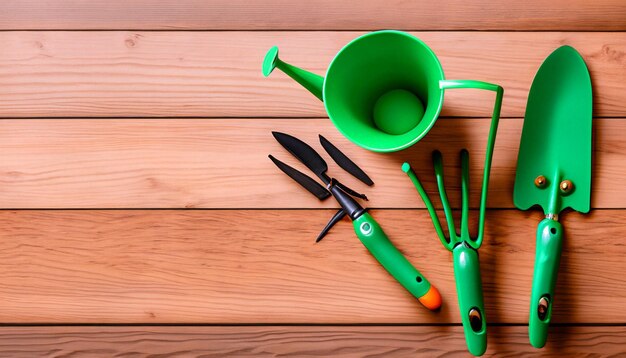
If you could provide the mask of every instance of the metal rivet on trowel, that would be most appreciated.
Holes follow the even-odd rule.
[[[540,175],[539,176],[535,178],[534,182],[537,187],[539,188],[543,188],[546,186],[547,182],[546,176]]]
[[[549,299],[545,296],[540,298],[537,310],[537,313],[540,320],[544,320],[546,317],[548,312],[549,304]]]
[[[560,184],[559,186],[560,190],[563,194],[567,194],[571,192],[573,188],[573,184],[571,180],[563,180]]]
[[[480,313],[478,309],[474,308],[471,308],[469,312],[469,317],[470,325],[473,331],[478,332],[482,329],[482,318]]]

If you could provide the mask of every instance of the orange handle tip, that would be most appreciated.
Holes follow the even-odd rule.
[[[438,290],[431,284],[430,289],[422,296],[418,299],[422,305],[429,309],[434,311],[439,309],[442,304],[442,298]]]

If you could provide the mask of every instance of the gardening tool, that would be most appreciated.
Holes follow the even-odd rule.
[[[374,185],[374,183],[368,175],[333,144],[320,134],[319,136],[320,142],[322,146],[326,151],[340,167],[367,185],[370,186]]]
[[[324,184],[328,190],[340,205],[341,209],[333,216],[317,238],[316,242],[320,241],[334,225],[346,216],[352,220],[355,233],[362,243],[390,274],[426,307],[431,310],[437,310],[441,305],[441,297],[438,291],[396,248],[387,237],[380,226],[368,212],[354,198],[367,198],[363,195],[357,193],[326,174],[328,168],[323,158],[312,148],[302,141],[290,135],[278,132],[271,132],[279,143],[313,172]],[[318,183],[301,172],[297,179],[290,175],[295,180],[312,193],[320,189],[316,187],[311,188],[308,180],[302,180],[302,177],[306,177],[321,187]],[[280,162],[279,168],[284,171],[285,164]],[[270,156],[276,164],[278,160]],[[290,167],[289,172],[297,170]]]
[[[473,88],[496,91],[498,86],[478,81],[466,80],[445,80],[442,67],[434,52],[423,42],[410,34],[398,31],[386,30],[365,34],[348,43],[335,57],[329,66],[325,77],[295,67],[279,59],[277,47],[272,47],[267,53],[263,62],[263,75],[268,76],[277,67],[323,101],[329,117],[340,132],[354,143],[366,149],[377,152],[393,152],[407,148],[424,137],[437,120],[443,104],[444,90],[458,88]]]
[[[490,171],[501,106],[503,93],[502,87],[494,85],[493,90],[497,92],[487,143],[481,193],[479,214],[478,233],[476,238],[471,237],[468,229],[469,203],[469,152],[464,149],[460,152],[461,160],[461,181],[462,201],[460,235],[456,229],[451,208],[444,185],[443,159],[440,151],[434,151],[432,156],[437,184],[448,227],[449,237],[445,236],[433,204],[409,163],[404,162],[402,169],[412,181],[428,210],[439,238],[445,248],[452,252],[456,285],[461,318],[463,324],[466,342],[469,352],[477,356],[484,354],[487,346],[486,322],[479,263],[478,250],[484,240],[484,223]]]
[[[554,301],[554,291],[562,248],[563,229],[558,220],[559,212],[568,207],[586,214],[590,209],[592,117],[592,92],[589,72],[580,54],[572,47],[562,46],[549,55],[538,70],[531,87],[528,99],[519,151],[513,199],[516,207],[524,211],[535,205],[540,205],[547,217],[539,223],[536,234],[536,252],[529,320],[529,339],[534,347],[540,348],[545,345]]]

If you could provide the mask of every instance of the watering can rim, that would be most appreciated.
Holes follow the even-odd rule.
[[[419,141],[431,130],[438,118],[442,108],[444,100],[444,90],[440,88],[439,93],[438,107],[431,120],[428,126],[423,129],[420,133],[407,142],[395,147],[389,148],[372,147],[364,144],[360,141],[344,131],[333,118],[331,114],[326,96],[328,75],[341,54],[356,43],[373,36],[378,36],[384,34],[391,34],[403,36],[408,38],[415,42],[427,50],[428,54],[435,60],[440,77],[437,81],[445,80],[445,75],[440,61],[432,49],[423,41],[417,37],[407,32],[396,30],[379,30],[366,33],[352,40],[341,48],[333,58],[330,63],[325,73],[322,88],[322,101],[330,120],[339,131],[343,135],[351,141],[361,147],[370,151],[383,153],[396,152],[410,147]]]

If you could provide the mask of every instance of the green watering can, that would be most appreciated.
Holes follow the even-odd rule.
[[[458,88],[474,88],[498,92],[499,86],[483,82],[470,80],[445,80],[442,66],[433,51],[419,39],[407,33],[391,30],[386,30],[365,34],[353,40],[340,50],[329,66],[325,78],[284,62],[278,58],[278,47],[273,47],[267,52],[263,64],[263,75],[268,76],[276,67],[283,71],[324,102],[329,117],[340,132],[355,144],[375,152],[393,152],[408,148],[424,137],[437,120],[443,104],[444,90]]]

